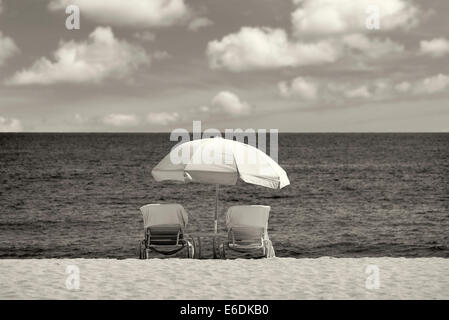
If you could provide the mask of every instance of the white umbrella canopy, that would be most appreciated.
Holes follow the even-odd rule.
[[[173,181],[192,182],[216,184],[215,233],[217,233],[218,195],[218,187],[220,184],[225,185],[235,185],[239,178],[247,183],[258,185],[274,189],[280,189],[290,184],[289,180],[286,173],[275,161],[262,151],[252,146],[237,141],[215,137],[216,138],[199,139],[183,143],[173,148],[170,153],[159,162],[152,170],[152,175],[156,181],[162,181],[169,180]]]

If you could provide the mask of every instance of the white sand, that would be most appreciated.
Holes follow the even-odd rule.
[[[123,260],[101,259],[44,259],[0,260],[0,299],[449,299],[449,259],[435,258],[332,258],[324,257],[316,259],[304,259],[282,258],[254,260],[193,260],[181,259]],[[66,288],[66,267],[70,265],[77,265],[80,271],[80,286],[78,290],[70,290]],[[371,275],[365,272],[368,265],[376,265],[379,269],[379,288],[366,289],[366,279]],[[372,272],[370,280],[374,280],[375,276]],[[375,285],[375,281],[368,281],[370,285]]]

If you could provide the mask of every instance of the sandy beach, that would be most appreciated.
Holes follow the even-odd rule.
[[[132,259],[119,260],[109,259],[12,259],[0,260],[0,299],[449,299],[449,260],[441,258],[335,258],[324,257],[315,259],[280,258],[253,260],[207,260],[161,259],[142,260]],[[79,289],[75,285],[73,270],[79,270]]]

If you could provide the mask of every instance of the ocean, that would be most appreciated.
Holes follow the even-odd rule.
[[[268,231],[278,257],[319,257],[323,256],[346,257],[384,256],[395,257],[449,257],[449,133],[370,134],[352,133],[295,134],[279,134],[279,162],[288,174],[291,184],[281,190],[273,190],[240,182],[235,186],[221,186],[219,231],[224,233],[224,212],[228,206],[240,204],[260,204],[272,206]],[[148,203],[180,203],[187,209],[190,218],[187,232],[213,232],[215,186],[202,184],[158,183],[152,179],[151,170],[176,142],[169,142],[169,134],[81,133],[0,133],[0,258],[136,258],[139,241],[143,238],[143,223],[139,207]]]

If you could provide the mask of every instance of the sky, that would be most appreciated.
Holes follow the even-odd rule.
[[[442,0],[195,0],[0,0],[0,132],[168,132],[176,128],[192,129],[192,121],[200,119],[203,128],[277,129],[281,132],[449,132],[449,1]],[[79,29],[68,29],[65,21],[74,22],[73,10],[66,13],[68,5],[76,5],[80,12]]]

